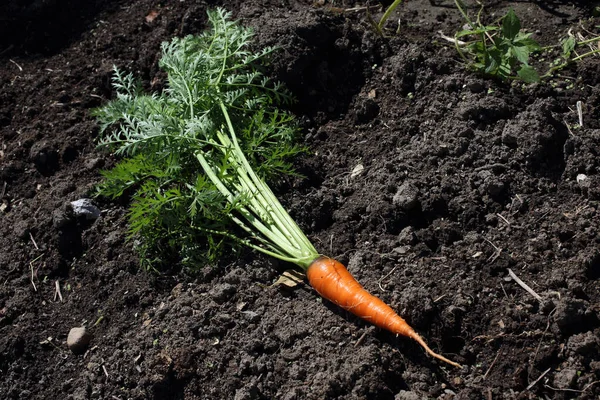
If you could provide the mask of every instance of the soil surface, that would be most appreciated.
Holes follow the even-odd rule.
[[[439,31],[451,37],[464,23],[451,0],[414,0],[401,5],[389,21],[385,39],[373,30],[362,2],[340,1],[251,0],[225,3],[243,24],[256,28],[258,45],[281,45],[270,73],[284,82],[300,100],[294,110],[303,125],[303,140],[313,154],[295,161],[304,176],[278,188],[278,195],[320,251],[343,261],[364,286],[400,312],[435,350],[465,365],[461,370],[442,365],[427,356],[417,344],[372,327],[320,298],[307,284],[288,290],[270,286],[289,265],[249,252],[193,274],[178,272],[155,274],[141,271],[131,242],[126,241],[126,201],[93,200],[101,212],[99,219],[75,218],[69,202],[90,196],[103,168],[111,167],[116,159],[95,149],[98,128],[89,111],[111,99],[110,77],[113,64],[136,73],[149,90],[163,78],[157,67],[160,43],[176,35],[195,34],[206,28],[206,9],[222,3],[210,1],[9,1],[0,20],[0,393],[1,399],[436,399],[597,399],[600,395],[600,107],[600,60],[592,57],[564,71],[553,81],[531,85],[497,82],[468,72],[452,45],[440,37]],[[491,21],[512,7],[541,44],[550,45],[583,22],[591,33],[598,32],[589,1],[488,1],[485,13]],[[85,326],[93,339],[76,355],[65,344],[71,327]],[[511,278],[510,270],[533,290],[537,298]],[[579,125],[576,103],[582,103],[583,126]],[[375,6],[369,13],[376,20],[383,12]]]

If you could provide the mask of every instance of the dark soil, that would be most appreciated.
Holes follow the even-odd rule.
[[[464,24],[450,0],[406,2],[389,21],[393,30],[400,19],[400,33],[384,39],[375,34],[364,10],[341,12],[315,2],[254,0],[227,3],[236,17],[257,30],[258,45],[276,44],[283,48],[274,61],[272,74],[286,83],[300,100],[294,110],[303,124],[304,141],[314,155],[296,161],[305,178],[279,189],[279,196],[320,250],[345,262],[359,281],[401,313],[437,351],[465,365],[461,370],[438,364],[411,341],[374,328],[324,301],[305,284],[291,291],[269,287],[288,266],[249,252],[242,257],[195,273],[154,274],[141,271],[131,242],[126,242],[126,202],[95,200],[102,213],[96,221],[77,220],[67,207],[71,201],[90,196],[102,170],[116,160],[94,148],[98,129],[89,111],[111,98],[110,77],[113,64],[138,74],[149,89],[163,78],[157,67],[160,43],[176,35],[195,33],[205,29],[205,10],[215,2],[190,1],[156,2],[147,0],[90,2],[30,0],[9,2],[0,21],[0,328],[0,399],[316,399],[339,398],[424,399],[599,398],[600,378],[600,122],[600,60],[591,58],[563,72],[555,81],[534,85],[509,84],[481,78],[465,70],[453,47],[440,38],[438,30],[450,36]],[[551,44],[591,14],[590,1],[490,1],[486,12],[494,19],[511,6],[544,45]],[[94,338],[85,354],[75,355],[66,346],[67,333],[75,326],[86,326]],[[540,302],[509,277],[509,268],[542,297]],[[579,126],[575,105],[583,102],[584,126]],[[362,3],[334,2],[340,9],[359,7]],[[153,9],[159,14],[151,23],[144,19]]]

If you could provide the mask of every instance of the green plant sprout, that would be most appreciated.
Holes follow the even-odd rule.
[[[597,45],[600,41],[600,36],[595,36],[589,39],[582,38],[582,40],[578,41],[573,34],[569,33],[566,37],[561,40],[559,45],[545,48],[546,51],[557,47],[561,49],[560,57],[555,60],[553,64],[541,78],[552,78],[556,73],[572,64],[576,63],[586,58],[600,53],[600,46]],[[589,46],[588,50],[580,54],[581,49],[585,48]],[[595,43],[597,48],[592,48]]]
[[[314,260],[318,254],[264,183],[264,179],[295,173],[288,160],[305,149],[293,143],[299,131],[292,115],[277,108],[279,104],[293,102],[293,96],[279,84],[265,77],[262,72],[269,56],[275,49],[271,47],[252,53],[248,48],[253,33],[230,19],[230,14],[222,9],[207,12],[212,29],[199,35],[173,39],[170,43],[163,43],[159,65],[167,74],[167,88],[161,93],[145,94],[131,74],[124,74],[115,67],[113,82],[118,97],[95,112],[101,126],[101,138],[99,146],[108,148],[124,158],[111,170],[103,172],[104,180],[98,187],[98,195],[114,198],[127,194],[132,196],[129,214],[130,236],[135,238],[143,266],[155,269],[166,261],[176,260],[184,265],[196,268],[217,259],[224,244],[240,243],[284,259]],[[231,221],[239,228],[231,231]]]
[[[385,11],[379,22],[378,24],[377,22],[376,28],[379,34],[383,36],[383,28],[386,22],[397,7],[401,4],[403,0],[394,0],[393,2]]]
[[[539,44],[531,38],[531,33],[525,33],[521,31],[521,25],[520,21],[512,9],[501,19],[501,26],[493,25],[485,25],[481,23],[481,17],[483,6],[481,6],[475,21],[470,19],[461,0],[454,1],[461,14],[468,24],[468,28],[455,33],[454,41],[459,55],[475,70],[486,75],[503,79],[519,79],[528,83],[540,81],[539,73],[528,63],[531,54],[540,50]],[[467,37],[472,35],[478,39],[461,46],[459,39]],[[473,62],[468,58],[467,54],[473,57]]]
[[[465,10],[465,6],[462,0],[454,0],[457,8],[469,27],[456,33],[453,41],[457,51],[463,60],[474,70],[485,75],[506,80],[520,80],[527,83],[532,83],[551,78],[559,71],[587,57],[600,53],[600,48],[593,48],[583,53],[579,54],[578,50],[600,41],[600,36],[578,40],[571,34],[561,40],[559,45],[542,47],[531,37],[531,33],[525,33],[521,31],[521,22],[513,10],[509,10],[506,15],[495,21],[490,25],[484,25],[481,20],[484,5],[479,1],[480,6],[476,19],[472,20]],[[560,48],[560,57],[556,59],[544,74],[540,74],[529,62],[531,54],[553,52],[556,48]],[[475,40],[465,42],[466,37],[475,37]]]

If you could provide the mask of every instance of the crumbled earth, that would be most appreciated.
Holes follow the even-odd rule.
[[[134,72],[149,90],[160,86],[164,77],[157,68],[161,42],[174,36],[198,33],[206,27],[205,9],[221,3],[210,1],[156,2],[149,0],[89,2],[31,0],[9,1],[0,20],[0,371],[0,398],[5,399],[396,399],[592,399],[600,397],[600,230],[600,60],[591,57],[564,71],[552,81],[531,85],[498,82],[467,71],[452,45],[439,36],[460,30],[464,23],[451,0],[405,2],[390,19],[387,38],[374,32],[362,2],[271,0],[225,2],[236,18],[257,30],[257,44],[283,47],[273,61],[271,74],[286,83],[300,101],[293,108],[303,126],[303,142],[312,153],[295,161],[303,176],[274,186],[284,204],[321,251],[346,263],[361,283],[396,309],[424,336],[433,349],[465,365],[458,370],[434,361],[415,343],[374,328],[323,300],[306,284],[287,290],[270,286],[288,266],[249,251],[194,273],[177,270],[158,274],[140,270],[132,242],[127,240],[126,201],[93,200],[101,215],[96,219],[76,214],[70,202],[91,197],[101,170],[115,164],[115,158],[94,148],[98,129],[90,112],[113,96],[109,81],[113,64]],[[543,45],[550,45],[591,16],[592,1],[507,2],[489,0],[486,12],[493,20],[512,7]],[[71,329],[84,326],[92,338],[83,354],[73,354],[65,343]],[[510,278],[509,269],[537,294],[538,299]],[[576,102],[583,104],[583,126],[579,125]],[[369,14],[377,20],[382,9],[373,6]]]

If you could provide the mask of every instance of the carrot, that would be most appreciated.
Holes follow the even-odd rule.
[[[387,305],[364,290],[339,262],[322,256],[276,197],[265,181],[263,176],[292,171],[284,158],[301,151],[291,143],[298,126],[289,114],[278,109],[277,104],[292,101],[293,96],[278,83],[272,82],[261,73],[260,60],[272,52],[273,47],[252,54],[249,49],[251,32],[229,20],[231,13],[218,9],[207,13],[214,30],[209,34],[175,39],[163,45],[163,54],[159,64],[167,74],[168,89],[151,96],[141,94],[131,73],[126,75],[115,69],[114,87],[119,95],[110,104],[96,111],[102,126],[102,145],[130,158],[106,175],[107,181],[98,192],[116,198],[132,187],[138,187],[130,214],[131,234],[139,234],[145,243],[140,248],[144,259],[154,258],[167,241],[189,266],[199,259],[203,245],[195,245],[199,236],[205,236],[209,249],[207,258],[219,252],[221,243],[233,241],[283,261],[295,264],[308,273],[309,281],[322,296],[358,316],[394,333],[415,339],[432,356],[455,366],[459,365],[433,352],[413,329]],[[191,163],[195,158],[199,164],[199,172]],[[245,149],[253,151],[250,160],[245,153]],[[260,163],[260,175],[252,168]],[[112,125],[116,128],[111,134],[106,129]],[[237,225],[237,229],[230,230],[230,225]]]
[[[323,297],[355,315],[383,329],[413,339],[423,347],[427,353],[440,360],[459,368],[462,366],[434,352],[406,321],[401,317],[389,306],[381,300],[368,292],[357,282],[344,265],[333,259],[322,256],[312,262],[307,270],[307,275],[310,285]]]

